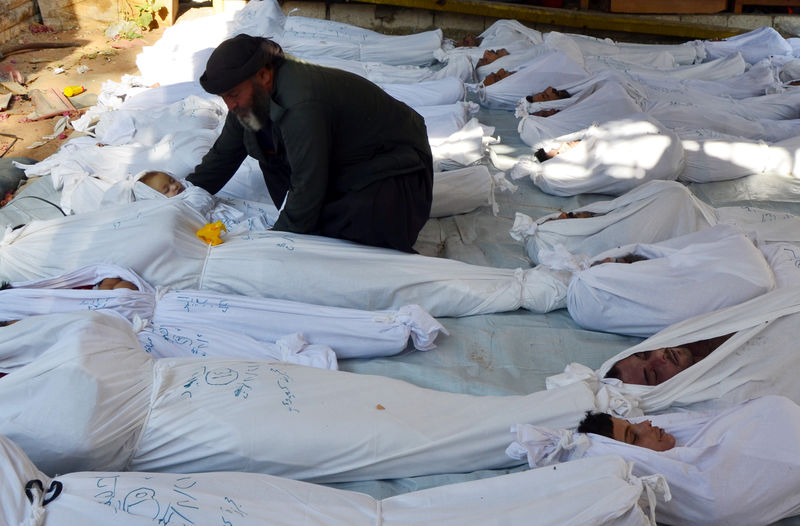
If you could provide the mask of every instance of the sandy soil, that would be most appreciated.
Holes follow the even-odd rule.
[[[86,92],[74,99],[76,108],[81,103],[92,106],[105,80],[119,81],[123,74],[139,74],[135,60],[143,45],[150,45],[158,40],[164,31],[163,27],[144,33],[140,41],[112,40],[104,35],[109,24],[96,23],[76,30],[53,32],[27,32],[0,46],[3,58],[0,62],[0,72],[12,67],[24,76],[26,90],[45,90],[51,88],[60,93],[67,86],[83,86]],[[73,130],[68,127],[63,137],[50,140],[43,145],[32,149],[27,148],[52,132],[61,115],[31,122],[27,118],[34,110],[34,104],[24,95],[14,97],[8,109],[0,112],[0,133],[19,137],[9,150],[5,151],[14,139],[0,135],[0,155],[7,157],[28,157],[38,160],[42,160],[57,150]],[[79,42],[79,47],[25,51],[8,54],[4,51],[13,46],[30,42]],[[80,65],[90,68],[84,74],[77,73]],[[57,75],[54,71],[57,67],[64,68],[64,72]],[[0,96],[8,92],[1,84]]]

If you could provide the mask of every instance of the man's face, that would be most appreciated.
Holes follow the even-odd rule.
[[[612,430],[613,438],[618,441],[657,451],[665,451],[675,447],[675,440],[674,436],[665,432],[662,428],[652,426],[651,422],[648,420],[635,424],[623,419],[612,417]]]
[[[242,125],[254,131],[258,131],[264,126],[269,114],[267,104],[272,85],[272,72],[263,68],[257,74],[220,95],[229,110],[235,114]]]
[[[625,383],[641,385],[657,385],[671,378],[694,363],[694,359],[689,349],[682,347],[672,347],[636,353],[617,362],[615,366],[619,374],[619,379]]]

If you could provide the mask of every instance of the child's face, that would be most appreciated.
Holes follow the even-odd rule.
[[[184,190],[184,186],[179,182],[169,175],[163,172],[159,172],[149,176],[142,181],[148,186],[168,197],[172,197],[178,195]]]

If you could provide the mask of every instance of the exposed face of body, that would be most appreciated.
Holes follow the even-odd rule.
[[[221,95],[228,109],[235,114],[242,125],[254,131],[260,130],[268,119],[269,113],[268,102],[273,82],[273,71],[263,67],[252,77],[235,86]]]
[[[546,89],[540,92],[531,95],[527,97],[527,101],[537,103],[562,99],[570,97],[569,93],[564,90],[559,90],[555,88],[551,87],[547,87]]]
[[[139,180],[143,183],[164,195],[168,197],[173,197],[183,192],[184,186],[170,175],[163,172],[150,172]]]
[[[626,383],[641,385],[657,385],[673,377],[693,364],[695,360],[690,350],[684,347],[671,347],[636,353],[617,362],[614,367],[618,374],[618,378]]]
[[[661,428],[655,426],[648,420],[635,424],[623,419],[612,417],[613,433],[613,438],[618,441],[657,451],[664,451],[674,448],[676,442],[674,436],[666,432]]]

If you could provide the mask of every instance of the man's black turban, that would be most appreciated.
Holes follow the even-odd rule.
[[[270,58],[269,47],[261,44],[270,41],[264,38],[240,34],[221,43],[212,53],[207,62],[205,71],[199,81],[204,90],[212,94],[222,94],[251,77],[262,67],[266,65]]]

